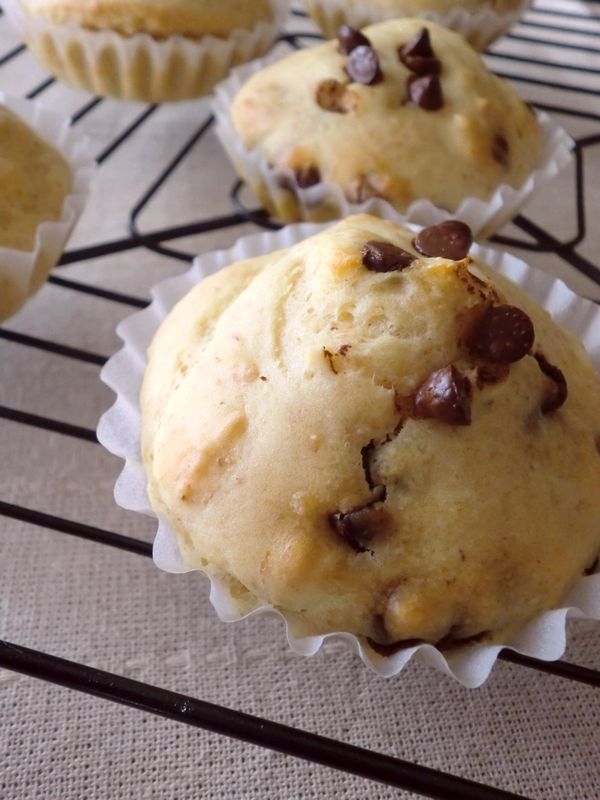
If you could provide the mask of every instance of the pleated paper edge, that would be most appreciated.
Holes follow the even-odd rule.
[[[144,373],[146,350],[161,322],[176,302],[205,277],[234,262],[290,246],[336,223],[299,223],[275,232],[265,232],[241,238],[231,249],[199,255],[187,272],[158,284],[152,291],[152,302],[147,308],[125,319],[116,329],[124,345],[107,363],[101,373],[101,379],[118,395],[115,403],[100,419],[97,436],[104,447],[124,460],[125,464],[115,486],[115,500],[124,508],[156,517],[147,496],[145,472],[141,460],[139,438],[141,423],[138,397]],[[284,620],[288,642],[293,651],[306,657],[316,654],[327,639],[341,639],[357,652],[364,664],[379,676],[391,677],[399,673],[413,658],[436,668],[468,688],[480,687],[488,678],[500,651],[507,648],[527,656],[549,661],[561,658],[566,646],[566,619],[571,618],[600,620],[600,574],[580,578],[566,598],[564,606],[542,613],[506,643],[492,645],[474,644],[445,655],[432,644],[423,644],[401,650],[392,656],[381,657],[351,633],[339,632],[321,636],[295,637],[283,613],[269,605],[260,605],[244,613],[240,612],[225,583],[210,575],[210,602],[223,622],[236,622],[255,615],[276,614]],[[576,295],[561,280],[527,264],[517,257],[474,244],[470,253],[517,283],[538,300],[554,319],[581,339],[596,366],[600,371],[600,310],[590,301]],[[176,538],[164,519],[159,519],[152,555],[158,567],[172,573],[189,572],[179,554]]]

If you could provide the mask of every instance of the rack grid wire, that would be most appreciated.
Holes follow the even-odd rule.
[[[586,186],[586,159],[600,143],[600,0],[592,0],[585,6],[571,0],[539,0],[516,28],[485,54],[488,64],[496,73],[511,80],[537,108],[553,113],[575,137],[575,166],[569,179],[571,195],[562,205],[570,210],[557,228],[545,225],[541,206],[537,217],[522,213],[493,241],[542,264],[549,257],[569,266],[579,292],[600,299],[600,264],[587,231],[600,199]],[[0,667],[225,735],[429,797],[489,800],[523,796],[421,765],[234,710],[14,643],[0,640]],[[65,277],[67,265],[103,264],[114,255],[130,252],[133,260],[145,252],[163,257],[157,278],[167,261],[177,264],[190,262],[197,251],[212,249],[213,241],[232,242],[241,231],[278,227],[264,211],[254,206],[240,181],[231,181],[221,187],[230,211],[183,223],[163,224],[170,217],[160,196],[175,179],[181,181],[190,153],[210,134],[213,120],[207,105],[200,104],[193,113],[185,113],[183,143],[167,157],[157,175],[146,175],[138,198],[119,219],[122,235],[111,232],[98,242],[89,237],[67,250],[48,281],[56,290],[89,296],[123,308],[124,312],[147,306],[148,298],[110,286],[110,281]],[[151,557],[151,545],[148,541],[0,498],[0,517]],[[9,93],[42,99],[59,86],[33,66],[24,44],[13,42],[4,18],[0,17],[0,33],[8,44],[0,56],[0,86]],[[0,330],[0,348],[11,345],[46,356],[56,356],[99,369],[107,357],[86,347],[73,346],[8,324]],[[158,106],[127,105],[127,112],[114,114],[115,125],[107,129],[96,156],[98,176],[115,155],[161,112]],[[97,443],[95,429],[18,407],[0,404],[0,420],[31,429],[41,436],[51,433],[88,443]],[[499,658],[516,665],[599,688],[600,670],[561,661],[545,662],[504,650]],[[283,51],[299,47],[317,37],[302,12],[294,8],[291,26],[277,44]],[[83,95],[73,92],[72,126],[82,125],[109,101],[97,97],[82,102]],[[31,85],[31,75],[40,77]]]

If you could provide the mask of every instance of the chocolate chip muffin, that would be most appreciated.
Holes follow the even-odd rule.
[[[48,263],[48,254],[41,250],[34,265],[30,265],[27,254],[33,254],[41,224],[60,220],[65,200],[71,191],[72,181],[71,168],[63,156],[6,106],[0,105],[0,217],[0,321],[14,313],[33,292],[37,290],[54,262]]]
[[[430,19],[460,33],[477,49],[482,49],[509,29],[521,16],[528,4],[528,0],[305,0],[305,7],[310,15],[328,38],[334,38],[340,25],[346,24],[358,28],[388,19],[408,17]]]
[[[543,152],[541,130],[535,115],[508,84],[490,73],[477,55],[460,36],[432,23],[409,19],[385,22],[359,31],[344,26],[335,41],[294,53],[256,72],[241,88],[231,104],[230,119],[235,136],[241,143],[241,154],[222,137],[241,176],[247,180],[264,206],[282,221],[293,221],[302,218],[317,221],[337,216],[331,193],[341,190],[347,202],[357,205],[376,197],[386,201],[397,212],[404,215],[414,201],[425,199],[448,212],[455,212],[466,197],[488,200],[500,186],[520,187],[540,162]],[[258,172],[249,167],[251,159],[258,159],[263,167]]]
[[[469,254],[472,236],[464,224],[453,220],[415,233],[387,221],[363,215],[352,217],[288,249],[231,265],[203,281],[172,310],[151,344],[142,392],[142,450],[153,507],[173,527],[185,563],[229,582],[234,597],[248,596],[279,608],[297,634],[349,631],[383,655],[416,641],[433,642],[443,648],[476,640],[501,641],[540,612],[556,606],[600,550],[600,380],[581,345],[520,289]]]

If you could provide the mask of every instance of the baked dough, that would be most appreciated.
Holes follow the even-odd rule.
[[[32,129],[10,110],[0,105],[0,184],[2,188],[0,195],[0,247],[29,251],[34,248],[36,231],[41,222],[60,219],[64,198],[69,194],[72,179],[70,167],[59,152],[35,133]]]
[[[370,83],[362,83],[347,73],[353,53],[341,54],[337,40],[289,55],[254,74],[241,89],[232,103],[230,119],[247,152],[261,154],[267,168],[281,173],[278,192],[271,192],[264,183],[254,181],[253,190],[271,212],[288,222],[300,218],[296,188],[331,183],[340,186],[349,202],[359,203],[371,197],[382,197],[402,213],[416,199],[427,198],[440,207],[454,212],[465,197],[488,199],[502,183],[518,188],[539,164],[542,150],[540,127],[534,114],[508,83],[489,73],[480,58],[459,35],[433,23],[401,18],[362,29],[378,59],[381,74]],[[400,50],[426,29],[440,75],[418,75],[399,58]],[[441,107],[430,108],[413,93],[419,82],[436,81],[443,97]],[[252,185],[252,178],[241,158],[235,167]],[[316,198],[309,211],[315,219],[319,202]]]
[[[291,248],[229,266],[200,283],[168,315],[150,347],[142,394],[142,448],[152,505],[175,531],[185,563],[228,581],[234,594],[275,605],[300,634],[351,631],[381,650],[420,640],[446,645],[475,637],[499,641],[543,610],[555,607],[600,550],[600,381],[581,345],[519,288],[474,258],[426,257],[415,248],[411,231],[363,214],[350,218]],[[406,252],[391,272],[372,271],[386,266],[398,247]]]
[[[270,20],[274,17],[271,0],[253,0],[247,3],[236,0],[139,0],[22,0],[23,7],[30,16],[41,16],[56,24],[74,23],[93,30],[113,30],[127,36],[143,32],[159,38],[180,34],[191,38],[205,35],[226,36],[233,30],[239,28],[252,28],[259,20]]]

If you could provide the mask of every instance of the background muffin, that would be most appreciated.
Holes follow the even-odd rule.
[[[288,10],[287,0],[259,0],[255,3],[240,3],[233,0],[176,0],[166,3],[155,0],[103,0],[93,3],[82,3],[71,0],[7,0],[6,9],[34,53],[53,75],[77,87],[103,95],[154,102],[186,99],[208,93],[232,66],[263,54],[271,45]]]
[[[528,5],[528,0],[304,0],[307,10],[327,38],[333,38],[343,23],[358,28],[388,19],[407,17],[417,17],[435,21],[460,33],[477,49],[483,49],[516,23]]]
[[[16,312],[41,285],[56,262],[82,208],[86,192],[90,165],[85,153],[85,146],[77,143],[65,122],[62,131],[55,117],[24,101],[8,101],[0,95],[0,180],[2,187],[0,197],[0,321]],[[20,114],[29,118],[26,123]],[[1,102],[10,102],[10,107]]]
[[[331,219],[348,213],[344,203],[356,206],[374,199],[385,201],[391,211],[422,223],[430,221],[412,217],[411,203],[424,199],[447,214],[460,216],[478,231],[497,225],[513,214],[534,186],[527,181],[554,161],[554,135],[542,130],[534,113],[507,83],[488,72],[479,57],[459,35],[431,23],[425,27],[418,20],[395,20],[367,28],[361,33],[348,28],[338,40],[292,54],[261,69],[249,68],[219,88],[215,105],[219,135],[236,168],[268,210],[283,221]],[[460,208],[474,199],[475,213]]]
[[[469,233],[454,223],[415,235],[388,222],[365,216],[352,218],[291,249],[232,265],[199,285],[171,312],[152,344],[142,395],[142,449],[154,509],[173,527],[186,565],[232,579],[238,589],[277,607],[303,635],[347,630],[383,649],[416,640],[446,645],[471,639],[502,640],[542,610],[556,606],[600,549],[600,505],[597,440],[600,429],[600,382],[581,345],[513,284],[467,256]]]

